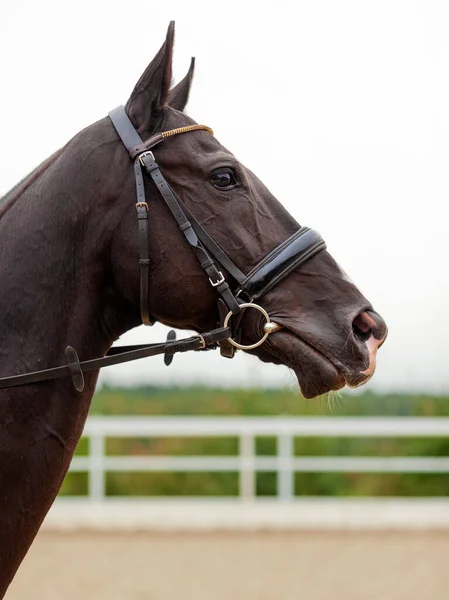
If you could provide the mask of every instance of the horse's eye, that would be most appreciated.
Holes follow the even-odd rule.
[[[237,185],[237,183],[232,169],[228,168],[221,168],[214,171],[210,176],[210,182],[218,189],[223,190],[227,190],[232,188]]]

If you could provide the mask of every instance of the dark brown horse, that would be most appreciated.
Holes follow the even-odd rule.
[[[109,118],[105,118],[79,133],[4,198],[0,206],[0,315],[0,377],[66,364],[65,347],[74,346],[82,360],[104,355],[118,336],[140,324],[140,286],[139,253],[136,231],[135,184],[132,163]],[[304,396],[311,397],[348,385],[357,386],[368,380],[374,372],[376,351],[386,336],[386,325],[326,251],[320,252],[273,287],[260,302],[282,328],[253,352],[264,361],[287,365],[295,371]],[[84,426],[97,378],[97,372],[89,372],[83,393],[76,392],[69,377],[0,390],[0,598],[3,596],[61,486]],[[268,253],[298,230],[298,225],[256,177],[206,130],[175,136],[153,150],[166,179],[201,224],[245,274]],[[145,183],[149,212],[149,312],[153,321],[202,332],[217,326],[217,291],[212,287],[150,178]],[[183,113],[192,79],[193,64],[186,78],[170,90],[174,27],[171,23],[164,45],[145,71],[126,105],[126,112],[142,138],[195,123]],[[250,343],[259,338],[263,318],[253,310],[241,322],[242,343]]]

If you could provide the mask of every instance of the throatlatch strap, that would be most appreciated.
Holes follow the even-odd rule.
[[[144,180],[140,161],[137,158],[134,162],[134,170],[137,196],[136,205],[138,223],[139,251],[140,281],[140,305],[141,319],[143,324],[148,326],[152,325],[149,312],[149,272],[150,268],[149,249],[148,212],[148,205],[146,201],[145,192]],[[123,106],[119,106],[108,114],[117,132],[123,143],[129,152],[135,147],[142,144],[142,141],[129,118]]]

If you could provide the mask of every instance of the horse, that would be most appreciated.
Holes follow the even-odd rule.
[[[63,482],[87,417],[100,366],[118,357],[105,355],[121,334],[141,324],[161,323],[199,333],[186,341],[171,340],[157,348],[169,361],[173,352],[218,345],[225,356],[232,357],[236,346],[266,362],[285,365],[295,372],[302,394],[309,399],[329,391],[364,384],[374,373],[377,350],[388,335],[385,322],[332,258],[319,234],[298,224],[255,175],[220,144],[209,127],[198,124],[184,112],[193,78],[194,58],[187,74],[176,86],[171,87],[174,26],[171,21],[163,45],[141,76],[125,106],[84,129],[0,200],[0,313],[0,486],[0,597],[3,597]],[[54,365],[63,365],[55,377]]]

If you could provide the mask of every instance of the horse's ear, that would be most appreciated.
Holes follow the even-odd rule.
[[[135,87],[126,105],[126,111],[136,127],[144,127],[148,125],[152,113],[159,111],[166,105],[170,89],[172,73],[172,62],[174,39],[174,21],[171,21],[167,31],[166,39],[159,51],[143,73]]]
[[[192,57],[189,70],[186,76],[170,91],[168,99],[168,104],[173,108],[180,111],[183,111],[187,103],[188,99],[194,71],[195,62],[195,58]]]

